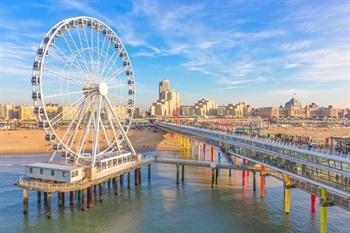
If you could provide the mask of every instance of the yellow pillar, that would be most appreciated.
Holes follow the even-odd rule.
[[[288,214],[290,213],[290,207],[291,195],[291,191],[290,187],[288,187],[290,184],[290,179],[289,175],[284,175],[285,186],[284,195],[284,201],[285,213]]]
[[[327,221],[328,211],[327,206],[323,206],[321,201],[320,214],[320,233],[326,233],[327,229]],[[327,190],[324,188],[322,188],[321,191],[321,200],[323,201],[327,201]]]

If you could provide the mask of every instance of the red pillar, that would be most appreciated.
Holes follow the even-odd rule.
[[[214,148],[215,147],[211,146],[211,162],[214,162]]]
[[[246,178],[245,174],[246,174],[244,169],[242,172],[242,186],[245,187],[245,176]]]
[[[311,212],[314,213],[316,212],[316,196],[313,194],[311,194]]]
[[[265,171],[265,167],[262,166],[261,168],[260,181],[260,197],[263,198],[264,198],[265,194],[265,177],[262,175],[264,174],[266,170]]]

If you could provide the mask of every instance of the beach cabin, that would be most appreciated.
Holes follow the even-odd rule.
[[[25,176],[28,178],[32,178],[45,180],[49,180],[58,182],[69,183],[75,182],[83,179],[84,175],[84,169],[81,167],[77,167],[59,164],[43,163],[33,163],[35,164],[30,164],[25,166]]]

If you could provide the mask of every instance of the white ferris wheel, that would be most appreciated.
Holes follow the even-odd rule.
[[[38,49],[36,54],[32,72],[32,97],[35,106],[34,111],[39,120],[39,127],[46,131],[45,139],[51,142],[54,150],[49,162],[54,159],[56,154],[61,154],[67,164],[95,166],[96,158],[123,151],[123,145],[128,147],[131,154],[135,156],[135,151],[127,136],[127,132],[130,126],[135,106],[135,84],[132,66],[127,52],[123,44],[115,32],[105,24],[95,18],[82,16],[63,20],[52,27],[45,36]]]

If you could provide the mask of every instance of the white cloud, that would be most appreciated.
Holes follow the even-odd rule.
[[[305,40],[301,41],[287,43],[283,43],[281,46],[281,49],[286,51],[291,52],[299,50],[302,50],[307,48],[311,46],[313,42],[309,40]]]

